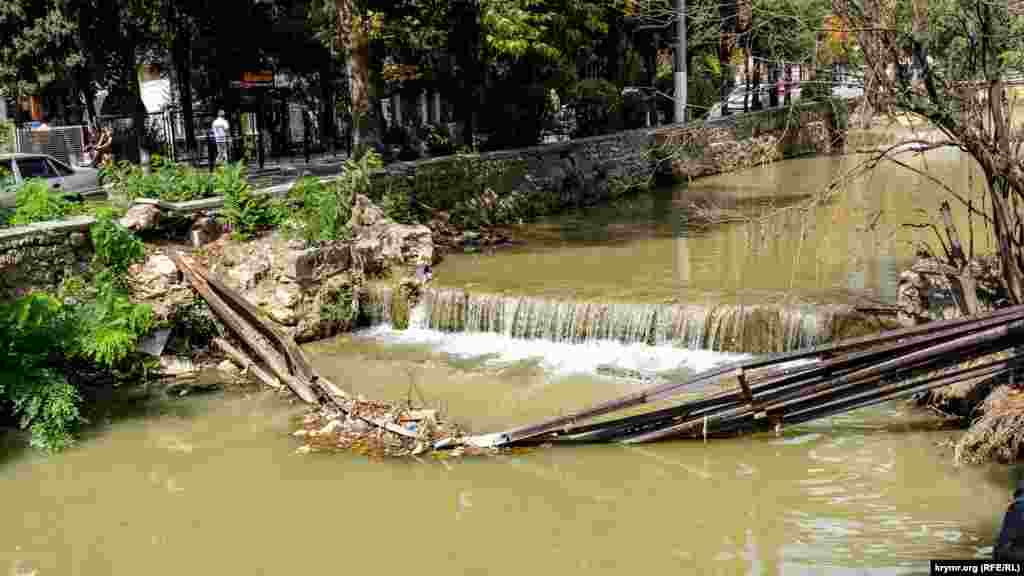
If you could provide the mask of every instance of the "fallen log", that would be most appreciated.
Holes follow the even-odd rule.
[[[218,315],[247,345],[251,346],[281,380],[307,404],[320,404],[323,399],[342,413],[411,440],[419,440],[418,435],[395,423],[382,419],[368,417],[359,413],[358,403],[339,387],[315,371],[293,339],[260,318],[260,312],[251,303],[198,264],[189,262],[179,253],[173,253],[172,258],[189,281],[200,293]],[[266,346],[264,339],[275,345],[276,349]]]
[[[304,401],[311,404],[317,402],[317,398],[308,383],[295,378],[287,368],[283,357],[263,340],[262,334],[240,316],[212,289],[203,276],[193,269],[193,265],[187,262],[181,254],[174,252],[171,257],[188,282],[196,289],[225,324],[237,334],[242,341],[246,343],[291,390]]]
[[[284,386],[279,379],[268,373],[260,367],[246,354],[232,345],[222,338],[214,338],[213,343],[246,372],[251,373],[258,380],[269,387],[276,389],[283,389]]]

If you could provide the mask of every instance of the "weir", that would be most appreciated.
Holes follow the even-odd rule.
[[[690,349],[761,354],[791,351],[879,330],[877,321],[850,305],[772,304],[747,305],[719,302],[672,304],[653,304],[554,300],[524,296],[478,293],[449,288],[427,288],[423,293],[418,304],[409,314],[409,326],[446,332],[493,333],[515,338],[548,340],[553,342],[579,344],[602,340]],[[367,290],[362,309],[363,321],[372,325],[393,322],[394,289],[376,284]]]
[[[535,424],[465,440],[470,445],[496,447],[528,443],[573,442],[605,442],[642,443],[676,437],[717,437],[772,430],[862,408],[959,382],[999,376],[1018,369],[1023,358],[1015,349],[1024,335],[1024,306],[1016,306],[971,318],[942,321],[788,353],[731,364],[683,381],[659,385],[577,412]],[[583,423],[711,385],[733,381],[728,390],[666,408],[587,424]]]

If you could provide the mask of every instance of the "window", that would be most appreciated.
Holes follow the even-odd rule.
[[[51,178],[57,176],[49,165],[45,158],[39,157],[32,157],[30,158],[18,158],[16,161],[22,180],[26,180],[32,178]]]
[[[49,162],[55,173],[61,176],[68,176],[73,175],[74,171],[65,165],[58,161],[51,159],[50,158]]]

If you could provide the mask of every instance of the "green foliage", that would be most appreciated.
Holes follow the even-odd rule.
[[[815,38],[820,34],[824,19],[832,7],[830,3],[822,0],[757,0],[752,3],[753,18],[755,23],[752,29],[750,42],[754,53],[773,60],[788,61],[804,60],[813,52],[815,45]]]
[[[48,181],[40,179],[31,179],[20,186],[16,192],[16,210],[9,223],[13,225],[22,225],[58,219],[66,215],[70,209],[69,203],[51,192]]]
[[[297,224],[306,240],[312,242],[318,242],[346,238],[351,235],[347,226],[351,213],[351,196],[336,183],[324,184],[315,178],[309,177],[298,181],[289,194],[299,206],[296,216]]]
[[[149,307],[132,304],[125,293],[108,281],[101,280],[93,284],[67,281],[61,291],[66,301],[46,293],[33,293],[8,303],[0,304],[0,411],[16,418],[21,427],[30,430],[32,446],[54,452],[73,444],[73,435],[80,422],[81,394],[64,373],[75,360],[84,360],[110,369],[123,362],[134,350],[140,337],[147,333],[152,323],[152,312]]]
[[[433,156],[439,156],[454,154],[454,141],[450,132],[446,125],[428,124],[423,124],[418,129],[420,139],[426,143],[429,153]]]
[[[403,212],[408,205],[409,221],[423,221],[437,211],[449,212],[453,224],[460,227],[471,228],[479,226],[487,220],[493,223],[510,223],[516,220],[516,216],[501,208],[514,183],[521,179],[526,169],[525,160],[484,160],[475,154],[460,154],[418,166],[414,175],[407,178],[399,177],[391,178],[377,186],[370,197],[383,204],[394,202],[400,205]],[[486,199],[485,206],[478,205],[482,198]]]
[[[412,200],[408,188],[403,186],[389,185],[386,186],[382,201],[381,207],[387,217],[399,223],[406,224],[412,224],[416,222],[416,212],[412,204]]]
[[[351,286],[346,285],[341,287],[337,290],[326,295],[321,305],[320,316],[329,322],[337,322],[346,325],[350,325],[355,320],[357,308],[354,304],[354,296]]]
[[[245,177],[245,167],[240,162],[226,166],[216,172],[214,183],[214,193],[224,196],[224,213],[233,235],[240,238],[251,238],[258,232],[278,224],[284,220],[286,211],[281,203],[266,195],[254,194]]]
[[[371,173],[383,166],[382,157],[371,151],[367,151],[357,160],[347,160],[338,179],[329,184],[324,184],[312,178],[304,179],[297,183],[291,193],[292,200],[301,206],[295,216],[303,235],[309,242],[321,242],[347,238],[352,234],[349,226],[353,198],[355,194],[369,195],[371,191]]]
[[[613,132],[619,129],[621,125],[622,103],[622,94],[618,87],[605,79],[586,79],[575,84],[569,93],[568,102],[574,107],[577,127],[573,137],[585,137]]]
[[[77,326],[72,350],[77,354],[103,367],[112,368],[123,362],[135,348],[139,338],[149,332],[153,322],[152,310],[147,306],[133,304],[126,293],[117,288],[113,282],[101,282],[94,298],[81,307],[76,314]]]
[[[101,181],[112,184],[116,194],[130,200],[138,198],[152,198],[175,202],[193,200],[217,195],[217,184],[226,169],[222,167],[212,174],[205,170],[201,170],[167,161],[159,156],[153,156],[148,173],[142,166],[123,161],[102,168],[100,172]]]
[[[113,277],[120,280],[126,277],[129,268],[133,263],[143,260],[145,256],[145,249],[143,243],[128,230],[115,221],[113,211],[106,210],[97,214],[97,222],[91,226],[90,233],[94,246],[94,261],[111,272]]]

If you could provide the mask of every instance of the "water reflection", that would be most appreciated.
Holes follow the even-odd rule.
[[[453,255],[436,269],[437,284],[555,298],[648,301],[701,301],[709,297],[758,302],[786,295],[824,302],[855,293],[890,302],[895,301],[898,270],[912,260],[918,247],[936,242],[930,231],[904,226],[936,216],[941,201],[949,197],[939,183],[894,164],[883,164],[867,175],[845,183],[844,177],[861,165],[862,157],[802,158],[694,181],[689,185],[629,199],[612,207],[594,208],[549,222],[519,227],[515,233],[531,242],[525,248],[488,255]],[[970,176],[972,167],[956,150],[938,150],[905,161],[925,170],[942,183],[980,200],[983,182]],[[976,251],[986,250],[985,228],[981,218],[972,218]],[[954,218],[967,244],[970,229],[966,212],[954,202]],[[806,202],[837,182],[843,182],[827,200],[806,208]]]

